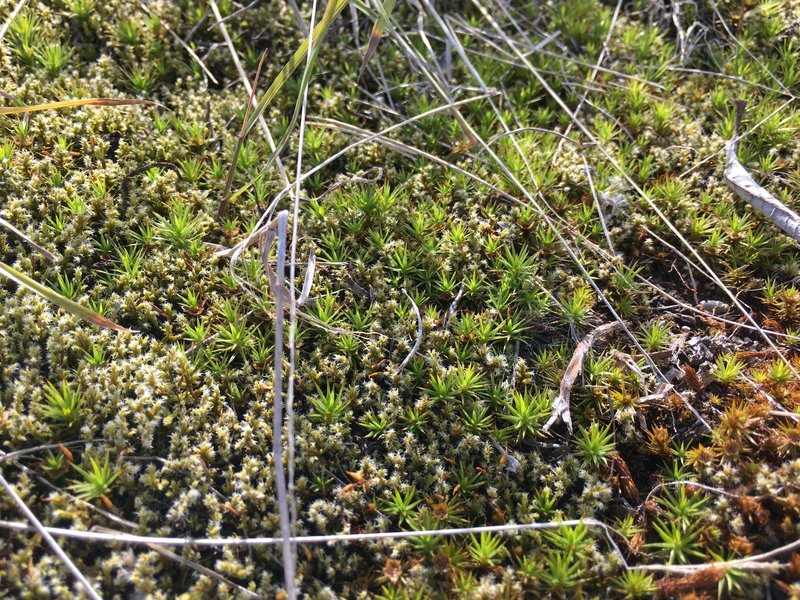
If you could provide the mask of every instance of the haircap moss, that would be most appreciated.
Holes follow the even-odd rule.
[[[85,107],[0,116],[0,217],[61,258],[55,265],[0,229],[0,260],[127,328],[125,332],[101,331],[15,285],[0,285],[0,440],[3,452],[25,451],[3,473],[44,525],[84,531],[95,526],[188,539],[277,536],[280,529],[272,432],[277,319],[271,288],[274,252],[243,254],[234,271],[217,254],[253,233],[266,208],[289,209],[302,133],[301,181],[297,239],[294,287],[302,288],[308,255],[318,258],[310,293],[294,327],[293,421],[281,433],[292,475],[296,534],[415,532],[416,538],[296,546],[296,586],[307,597],[648,597],[699,576],[706,564],[764,553],[797,536],[797,332],[800,327],[796,247],[725,188],[721,151],[735,128],[734,97],[750,99],[737,160],[780,201],[797,209],[798,122],[788,103],[798,92],[800,51],[792,38],[800,13],[792,4],[672,6],[647,1],[614,7],[594,0],[506,6],[479,1],[425,6],[422,20],[405,5],[334,21],[304,82],[305,52],[299,52],[310,4],[216,2],[223,23],[204,8],[167,0],[144,10],[122,2],[29,0],[10,20],[0,48],[4,106],[135,95],[164,106]],[[287,592],[276,549],[186,546],[177,558],[143,547],[63,541],[59,543],[102,594],[203,597],[276,596]],[[20,533],[8,533],[2,585],[10,595],[80,596],[57,560]],[[254,102],[292,59],[297,70],[258,116],[284,150],[275,162],[260,128],[245,139],[230,170],[247,109],[238,69],[223,41],[224,24],[250,81],[267,47]],[[632,335],[614,334],[587,351],[569,397],[575,433],[544,427],[581,337],[614,318],[614,310]],[[797,592],[786,570],[763,576],[756,560],[746,572],[736,561],[709,587],[724,595]],[[551,530],[433,535],[420,530],[549,522]],[[215,219],[230,172],[232,192],[224,220]],[[561,526],[559,521],[595,518],[609,528]],[[741,301],[769,339],[737,313]],[[0,511],[5,521],[20,519],[9,504]],[[277,371],[288,379],[289,353]],[[376,48],[359,72],[366,45]]]

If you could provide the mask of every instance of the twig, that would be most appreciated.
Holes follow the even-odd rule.
[[[318,201],[324,197],[345,186],[357,183],[374,183],[380,181],[383,177],[383,171],[382,167],[372,167],[364,171],[360,171],[353,175],[339,180],[331,185],[320,195],[314,198]]]
[[[402,291],[411,303],[417,320],[417,338],[411,350],[399,366],[395,372],[397,374],[401,372],[414,356],[417,352],[421,344],[423,333],[423,321],[419,309],[414,301],[405,289],[402,289]]]
[[[66,447],[87,444],[94,442],[95,440],[90,439],[88,440],[77,440],[52,444],[39,445],[7,453],[0,451],[0,463],[7,462],[12,459],[47,450],[54,450],[62,447]]]
[[[283,556],[284,584],[287,595],[293,600],[296,596],[294,577],[295,565],[293,558],[293,545],[287,495],[287,486],[282,457],[283,451],[282,437],[283,415],[283,342],[284,298],[282,293],[277,293],[275,300],[276,312],[275,325],[273,403],[273,453],[278,501],[280,528],[282,537],[281,543]],[[285,287],[285,267],[288,220],[288,211],[283,210],[277,216],[277,284],[282,291]]]
[[[75,578],[85,589],[88,596],[94,600],[102,600],[102,598],[95,590],[91,584],[80,571],[77,567],[61,548],[48,530],[37,518],[2,475],[0,475],[0,484],[15,503],[19,509],[31,524],[32,529],[40,535],[58,558],[62,561],[70,572]]]
[[[581,157],[584,165],[584,169],[599,219],[608,245],[609,251],[613,254],[615,253],[613,245],[602,208],[600,204],[589,166],[585,156],[581,152]]]
[[[765,563],[755,562],[751,559],[737,559],[742,562],[732,561],[693,565],[667,565],[663,564],[641,565],[632,567],[628,570],[639,571],[645,571],[680,574],[695,573],[707,569],[715,569],[726,570],[730,568],[741,570],[763,572],[771,572],[779,570],[785,567],[785,564],[772,562]]]
[[[757,566],[756,564],[793,551],[800,548],[800,539],[790,543],[760,554],[738,559],[713,563],[682,565],[643,565],[628,567],[631,570],[639,570],[665,572],[692,572],[704,569],[709,567],[730,568],[749,570],[767,570],[771,565],[770,564]]]
[[[160,546],[149,542],[146,546],[166,558],[204,575],[236,590],[245,597],[255,599],[261,599],[263,597],[234,582],[223,575],[198,563]],[[106,528],[100,527],[96,527],[95,530],[114,534],[116,531]]]
[[[279,537],[225,538],[196,538],[147,536],[121,533],[108,533],[96,531],[80,531],[64,528],[42,527],[53,536],[77,539],[89,542],[115,542],[136,545],[157,544],[162,546],[231,547],[251,547],[280,545],[287,541],[299,544],[321,544],[404,539],[426,536],[450,536],[483,533],[508,533],[554,529],[584,525],[602,529],[610,535],[614,530],[604,523],[593,518],[558,521],[442,529],[339,534],[308,536],[296,536],[290,539]],[[34,530],[31,526],[23,523],[0,520],[0,528],[19,531],[29,531]]]
[[[289,274],[289,284],[290,288],[288,349],[289,353],[289,365],[286,400],[288,484],[288,501],[290,505],[290,535],[296,535],[297,507],[294,492],[295,470],[294,472],[295,449],[294,414],[293,410],[294,396],[294,385],[296,366],[296,347],[297,309],[303,295],[308,296],[313,280],[314,253],[312,249],[309,259],[309,265],[306,271],[301,299],[294,294],[296,274],[297,246],[300,220],[299,212],[304,141],[305,137],[309,85],[305,84],[302,89],[301,108],[299,126],[292,222]],[[314,61],[314,37],[317,0],[313,0],[308,35],[309,40],[306,59],[304,82],[313,65]],[[283,556],[285,577],[294,576],[296,565],[296,547],[292,543],[290,547],[291,555],[287,556],[285,550]],[[289,600],[295,600],[296,593],[293,582],[286,584]],[[277,318],[284,318],[281,313]]]
[[[296,0],[286,0],[287,3],[292,11],[299,28],[303,36],[308,36],[309,34],[305,21],[303,18],[297,3]]]
[[[225,23],[230,20],[234,19],[234,18],[255,6],[261,0],[254,0],[247,5],[240,8],[218,21],[213,22],[207,27],[206,31],[209,31],[220,24]]]
[[[522,465],[515,457],[508,453],[508,449],[503,447],[494,437],[490,437],[490,441],[495,450],[505,457],[506,467],[510,473],[516,473],[520,469]]]
[[[312,247],[309,253],[309,257],[307,261],[303,287],[300,295],[297,299],[296,304],[297,307],[301,307],[308,301],[313,283],[314,276],[316,268],[316,260],[314,247]],[[291,264],[295,264],[293,260]]]
[[[736,124],[733,137],[726,144],[726,167],[724,173],[726,183],[738,196],[757,210],[776,226],[796,241],[800,242],[800,216],[781,202],[757,183],[739,161],[736,154],[739,141],[738,131],[746,104],[746,100],[736,100],[737,109]]]
[[[579,342],[569,363],[561,382],[558,395],[553,403],[551,416],[545,424],[542,430],[547,431],[560,419],[566,424],[569,433],[572,434],[573,429],[570,411],[570,396],[573,385],[582,371],[582,366],[586,355],[594,343],[596,339],[604,337],[621,328],[623,324],[617,321],[599,326],[588,334]]]

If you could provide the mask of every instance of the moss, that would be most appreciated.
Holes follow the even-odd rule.
[[[296,462],[299,534],[330,534],[592,517],[637,528],[616,539],[629,563],[644,563],[670,556],[662,526],[674,516],[664,483],[681,478],[720,488],[703,507],[691,561],[763,551],[797,538],[797,432],[771,401],[797,412],[796,383],[756,334],[677,308],[646,281],[688,304],[728,300],[673,252],[681,242],[591,145],[561,144],[554,135],[532,130],[494,140],[492,148],[516,178],[541,193],[560,219],[559,230],[674,386],[714,429],[706,434],[680,397],[666,392],[631,340],[621,335],[595,347],[571,396],[576,432],[607,432],[613,440],[596,460],[562,428],[543,435],[544,411],[520,429],[515,398],[553,399],[579,338],[612,315],[536,211],[443,166],[369,143],[329,165],[305,185],[299,257],[315,248],[319,262],[307,314],[349,333],[348,337],[301,320],[298,331]],[[96,330],[9,283],[0,286],[0,441],[3,450],[80,441],[51,470],[45,453],[30,455],[3,473],[46,524],[84,529],[94,524],[120,527],[97,509],[115,512],[143,533],[193,537],[278,535],[272,451],[273,305],[244,291],[207,244],[234,245],[283,186],[275,169],[232,202],[225,223],[214,220],[245,103],[229,56],[196,7],[178,1],[156,4],[157,19],[119,2],[98,3],[82,18],[79,3],[28,2],[41,48],[68,50],[65,61],[26,59],[21,37],[10,30],[0,53],[2,89],[24,104],[68,97],[141,95],[169,107],[89,108],[2,118],[1,216],[62,258],[53,266],[4,231],[0,232],[0,258],[55,288],[72,285],[77,299],[131,329],[123,334]],[[786,109],[779,83],[796,92],[798,51],[790,41],[797,8],[782,6],[780,15],[723,2],[736,40],[717,25],[684,52],[685,66],[718,74],[684,72],[667,65],[682,52],[671,21],[656,10],[622,11],[605,60],[580,110],[585,123],[766,327],[790,335],[798,330],[795,247],[725,188],[719,152],[732,131],[731,97],[751,98],[746,127],[762,122],[742,143],[742,163],[790,206],[796,205],[797,119]],[[565,534],[516,533],[495,537],[502,549],[487,559],[477,537],[300,547],[298,571],[308,597],[449,597],[634,595],[666,580],[631,578],[600,531],[589,530],[585,542],[571,548]],[[384,80],[357,76],[360,54],[344,20],[325,44],[309,99],[310,114],[347,121],[375,131],[439,105],[440,100],[388,38],[377,52]],[[227,586],[147,549],[63,543],[104,596],[237,597]],[[530,59],[574,108],[606,35],[613,7],[591,1],[513,10],[562,36]],[[528,125],[565,131],[565,115],[526,71],[482,38],[458,32],[485,83],[503,91],[502,120],[511,128]],[[227,22],[251,74],[264,48],[270,55],[260,81],[271,81],[299,41],[293,15],[284,3],[265,3]],[[447,159],[513,197],[523,198],[500,167],[466,146],[464,132],[448,113],[441,113],[394,133],[398,140]],[[34,538],[8,533],[2,583],[10,596],[72,597],[79,593],[56,560]],[[186,549],[183,555],[264,596],[275,595],[283,581],[277,549]],[[106,499],[81,504],[69,494],[71,467],[108,453],[119,475]],[[84,402],[73,430],[39,416],[48,381],[78,385]],[[352,141],[340,132],[308,124],[304,166],[319,164]],[[254,180],[269,153],[255,133],[240,153],[234,186]],[[487,141],[503,130],[487,100],[462,106],[463,115]],[[287,128],[295,81],[264,116],[276,137]],[[258,290],[268,289],[267,273],[252,251],[235,272]],[[191,42],[220,84],[210,82],[165,27]],[[416,339],[415,307],[421,311],[424,333],[414,360],[397,372]],[[450,82],[474,87],[468,68],[453,59]],[[330,388],[343,408],[326,414],[315,402]],[[386,506],[411,490],[413,505],[402,518]],[[381,182],[342,182],[376,167],[383,169]],[[466,2],[458,14],[481,29],[490,27]],[[416,28],[416,15],[403,6],[395,14],[401,24]],[[743,577],[741,586],[757,595],[770,583]],[[689,17],[707,26],[717,18],[703,9]],[[432,35],[435,56],[450,51]],[[5,501],[2,518],[19,518]],[[781,347],[796,367],[793,347]]]

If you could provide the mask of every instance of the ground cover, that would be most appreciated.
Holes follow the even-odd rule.
[[[794,2],[606,3],[589,0],[543,3],[463,2],[317,5],[313,23],[332,21],[308,72],[302,41],[312,19],[312,5],[168,2],[1,1],[0,84],[5,108],[87,98],[140,99],[152,104],[74,107],[0,115],[0,219],[0,262],[124,329],[99,328],[9,278],[0,283],[0,471],[8,487],[0,499],[0,588],[7,597],[80,597],[85,591],[39,533],[27,532],[14,493],[46,527],[176,538],[261,538],[282,536],[274,447],[276,333],[284,403],[293,401],[278,441],[295,501],[287,512],[297,536],[311,536],[495,527],[458,534],[299,544],[288,561],[280,544],[220,545],[92,542],[54,532],[58,544],[101,597],[287,597],[286,562],[295,565],[298,597],[467,598],[471,597],[787,597],[798,594],[800,497],[797,353],[800,301],[797,243],[728,188],[725,144],[739,131],[738,160],[759,184],[790,210],[800,208],[798,3]],[[240,245],[283,209],[288,227],[285,259],[274,241]],[[262,113],[259,102],[293,56],[297,67]],[[253,107],[229,47],[234,47],[248,86],[257,79]],[[263,130],[283,149],[275,161]],[[736,99],[748,100],[738,130]]]

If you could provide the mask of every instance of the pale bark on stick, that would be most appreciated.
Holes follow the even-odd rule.
[[[547,432],[559,419],[565,423],[570,434],[572,434],[573,430],[570,408],[570,397],[572,388],[582,371],[583,362],[588,352],[596,340],[606,336],[622,327],[622,322],[616,321],[599,326],[584,337],[578,344],[564,374],[560,385],[559,394],[553,402],[552,415],[542,429]]]
[[[737,117],[734,135],[726,145],[726,165],[724,176],[727,185],[742,199],[748,203],[776,226],[796,241],[800,242],[800,216],[795,212],[782,203],[764,188],[757,183],[739,161],[736,154],[739,140],[738,131],[746,103],[744,100],[737,100]]]
[[[420,346],[423,335],[423,321],[419,309],[414,301],[405,289],[401,290],[410,301],[416,317],[417,323],[417,333],[416,340],[411,350],[396,370],[396,374],[399,374],[416,354]]]

